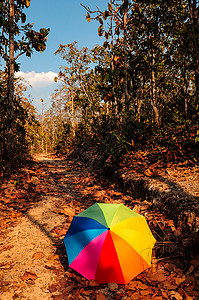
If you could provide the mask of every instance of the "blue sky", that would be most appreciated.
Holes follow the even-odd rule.
[[[48,35],[47,48],[42,54],[34,51],[31,58],[22,55],[18,60],[21,65],[19,74],[31,83],[32,88],[29,88],[27,93],[33,97],[33,104],[40,112],[41,106],[41,98],[43,98],[45,102],[45,109],[48,109],[50,105],[50,96],[54,90],[58,85],[54,83],[53,79],[59,71],[59,67],[63,63],[61,59],[53,53],[59,48],[59,44],[67,44],[77,40],[79,47],[87,47],[91,49],[97,44],[103,44],[103,37],[98,37],[97,29],[99,25],[97,21],[87,22],[85,17],[86,11],[80,4],[80,3],[93,9],[97,6],[103,10],[107,8],[108,0],[31,0],[30,7],[24,11],[27,17],[27,22],[34,23],[33,29],[39,31],[40,28],[50,28],[50,34]]]

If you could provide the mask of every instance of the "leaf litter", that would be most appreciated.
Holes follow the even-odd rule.
[[[199,255],[192,252],[186,257],[184,246],[180,243],[183,232],[181,228],[176,228],[173,220],[163,213],[153,208],[150,201],[137,199],[133,199],[117,190],[115,184],[110,182],[102,175],[89,169],[79,161],[51,155],[37,155],[34,162],[21,170],[1,186],[0,217],[0,289],[1,299],[96,299],[100,300],[109,299],[169,299],[190,300],[199,298]],[[95,280],[87,280],[79,274],[69,268],[66,255],[63,239],[74,216],[96,202],[117,203],[123,203],[136,210],[145,216],[157,240],[153,255],[152,267],[140,274],[127,285],[109,284],[99,285]],[[147,171],[148,177],[152,174]]]

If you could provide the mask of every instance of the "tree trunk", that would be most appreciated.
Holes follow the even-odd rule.
[[[188,111],[188,107],[187,92],[187,83],[186,74],[185,65],[185,61],[183,61],[182,73],[183,77],[183,90],[184,102],[184,106],[185,112],[187,115]]]
[[[10,0],[10,4],[9,29],[9,57],[8,78],[8,93],[7,102],[8,100],[7,107],[7,128],[6,147],[5,152],[6,161],[12,161],[12,159],[14,151],[14,135],[13,131],[14,121],[14,0]]]
[[[159,114],[158,109],[156,105],[156,89],[155,78],[155,74],[154,67],[155,65],[154,50],[152,50],[152,65],[151,82],[151,105],[152,105],[155,116],[155,121],[158,126],[159,124]]]
[[[106,116],[110,115],[109,114],[109,104],[107,100],[106,105]]]
[[[118,113],[118,106],[115,90],[115,71],[114,60],[114,56],[112,53],[111,62],[112,78],[113,78],[112,81],[112,85],[113,101],[113,109],[115,117],[117,117]],[[111,16],[111,37],[112,37],[111,42],[112,50],[113,48],[114,43],[113,32],[113,16]],[[111,3],[112,5],[112,0]]]
[[[199,19],[199,14],[198,16],[199,11],[197,5],[197,0],[189,0],[188,3],[189,3],[190,17],[191,22],[192,26],[192,33],[193,51],[194,69],[195,76],[195,80],[196,96],[198,96],[199,94],[199,53],[199,39],[198,41],[199,31],[198,27]]]
[[[89,94],[89,89],[86,81],[84,80],[83,79],[81,72],[80,72],[78,76],[79,77],[79,81],[80,85],[81,86],[83,91],[84,91],[84,93],[88,100],[90,110],[91,114],[92,118],[93,117],[92,104],[92,99]],[[86,89],[85,87],[86,85]]]
[[[196,59],[196,63],[195,76],[195,81],[196,91],[196,95],[199,96],[199,59]]]
[[[44,100],[42,99],[41,98],[42,108],[42,117],[41,128],[42,142],[42,153],[44,153],[44,117],[43,108],[43,104]]]
[[[53,120],[52,121],[52,146],[51,151],[55,150],[54,149],[55,143],[55,127],[54,116],[52,116]]]
[[[72,98],[72,105],[71,109],[72,119],[72,128],[73,134],[72,132],[74,138],[75,136],[75,127],[74,112],[74,99],[73,90],[72,92],[72,96],[71,94]]]
[[[115,82],[114,73],[115,69],[113,60],[114,58],[112,54],[112,58],[111,67],[113,76],[112,83],[112,88],[113,98],[114,110],[114,114],[116,118],[118,114],[118,107],[116,95],[115,90]]]
[[[125,8],[123,19],[124,37],[124,86],[125,104],[125,111],[128,115],[129,109],[129,101],[128,84],[128,73],[127,66],[128,68],[127,50],[127,27],[126,29],[127,22],[127,18],[128,4],[128,0],[123,0],[123,4]]]
[[[138,120],[139,124],[141,121],[141,108],[143,101],[143,89],[141,89],[141,96],[139,95],[137,100],[138,104],[137,114],[138,116]]]

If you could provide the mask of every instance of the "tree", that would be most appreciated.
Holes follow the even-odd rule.
[[[188,40],[190,42],[189,47],[191,44],[191,51],[193,59],[193,68],[195,75],[196,96],[197,98],[199,95],[199,2],[196,0],[188,0],[188,6],[189,10],[188,11],[189,17],[189,21],[187,25]]]
[[[91,119],[94,117],[95,113],[94,107],[99,101],[98,93],[95,89],[95,93],[93,93],[92,88],[95,84],[95,80],[96,76],[92,70],[90,70],[90,66],[91,62],[94,62],[94,54],[85,47],[79,50],[75,42],[67,45],[60,45],[59,49],[54,53],[61,56],[64,61],[65,65],[61,67],[58,76],[55,80],[58,80],[62,82],[60,89],[61,91],[65,91],[65,99],[71,103],[71,111],[73,132],[73,136],[75,136],[75,109],[80,108],[82,109],[84,117]]]
[[[61,45],[57,52],[64,60],[66,64],[60,68],[58,79],[64,84],[59,88],[60,98],[65,99],[68,106],[72,105],[72,117],[75,111],[79,113],[79,119],[84,120],[76,130],[77,136],[84,135],[87,129],[87,139],[94,140],[105,156],[118,156],[129,149],[136,141],[140,141],[143,145],[151,141],[156,145],[152,149],[168,149],[169,145],[181,153],[183,147],[190,138],[186,135],[190,126],[195,132],[198,121],[198,39],[198,2],[194,0],[168,0],[162,1],[156,0],[152,1],[146,0],[110,0],[106,10],[102,11],[98,6],[93,10],[83,5],[87,12],[86,17],[87,21],[95,20],[99,21],[98,35],[106,37],[103,47],[96,46],[93,50],[83,52],[77,48],[75,44]],[[91,68],[90,61],[95,65]],[[194,138],[190,142],[194,144]]]
[[[0,22],[0,38],[1,42],[0,49],[0,55],[5,61],[7,73],[7,105],[6,124],[7,130],[5,148],[4,154],[6,160],[11,159],[12,155],[14,152],[14,117],[14,108],[15,104],[14,91],[14,76],[15,70],[19,70],[19,65],[17,65],[16,61],[18,57],[24,54],[30,57],[34,49],[37,51],[44,51],[46,47],[46,42],[49,29],[42,28],[39,33],[32,29],[33,25],[29,23],[25,24],[20,26],[20,21],[23,24],[26,22],[26,16],[24,12],[23,13],[25,7],[29,7],[31,1],[25,0],[0,0],[0,9],[1,13]],[[21,33],[22,37],[20,40],[16,40],[16,35],[20,35]]]
[[[87,11],[86,19],[89,23],[91,19],[99,21],[100,25],[98,29],[98,35],[100,36],[104,35],[106,39],[105,45],[109,47],[113,51],[112,56],[112,63],[111,65],[113,73],[115,72],[114,65],[114,61],[115,57],[114,52],[113,27],[115,27],[115,33],[118,37],[117,42],[123,50],[122,57],[123,55],[123,62],[121,67],[123,68],[123,83],[124,103],[124,107],[125,113],[128,119],[130,100],[129,89],[128,85],[129,81],[128,70],[128,41],[127,43],[128,35],[128,14],[130,7],[130,0],[125,0],[119,1],[111,0],[108,4],[107,10],[101,11],[97,6],[96,10],[92,10],[88,7],[81,4]],[[114,98],[116,106],[116,113],[117,111],[117,104],[115,92],[115,79],[113,75],[112,81],[113,81],[112,85]],[[106,26],[105,27],[104,22],[109,18],[111,23]],[[123,34],[122,38],[119,38],[121,31]],[[111,41],[109,45],[109,39],[111,36]],[[93,17],[90,16],[93,15]]]

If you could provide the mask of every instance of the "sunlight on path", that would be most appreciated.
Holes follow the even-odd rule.
[[[70,175],[70,186],[67,186],[67,182],[59,182],[54,178],[54,174],[60,173],[62,177],[66,175],[67,163],[61,159],[52,157],[52,155],[39,154],[34,158],[38,162],[40,168],[44,169],[38,179],[39,185],[46,187],[52,191],[54,195],[50,192],[45,194],[38,203],[26,212],[18,224],[14,227],[9,228],[7,235],[0,240],[0,245],[6,245],[6,249],[0,253],[0,264],[4,264],[6,267],[0,270],[0,279],[5,282],[9,283],[12,287],[7,291],[3,292],[0,297],[1,300],[13,299],[15,297],[22,299],[28,299],[32,300],[41,299],[52,299],[47,287],[56,280],[58,275],[64,271],[63,267],[60,262],[59,257],[56,253],[59,241],[53,232],[53,228],[61,228],[65,226],[65,232],[69,224],[66,226],[68,219],[70,222],[69,215],[74,215],[74,210],[65,203],[71,199],[70,191],[73,178]],[[64,204],[64,208],[68,210],[68,215],[64,214],[58,214],[55,207],[60,204],[60,200]]]

